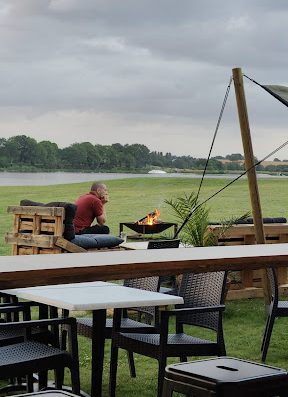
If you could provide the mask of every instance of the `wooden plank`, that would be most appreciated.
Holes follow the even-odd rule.
[[[263,297],[263,290],[262,288],[248,287],[250,288],[246,288],[237,290],[230,290],[228,291],[226,300],[248,299],[251,298],[258,298]]]
[[[55,232],[55,222],[45,222],[46,220],[45,218],[40,224],[40,233],[38,234],[42,233],[46,234],[49,233],[54,235],[58,235]],[[20,219],[20,224],[18,230],[18,232],[24,231],[33,233],[34,227],[34,225],[32,221],[26,219],[24,220]]]
[[[38,235],[19,233],[7,233],[5,237],[5,241],[8,243],[16,244],[20,246],[40,247],[47,248],[53,248],[54,244],[54,236],[44,235]]]
[[[255,229],[253,224],[249,225],[244,225],[238,224],[240,225],[234,225],[226,231],[222,237],[223,238],[239,237],[240,239],[246,235],[255,235]],[[264,224],[264,230],[265,234],[272,235],[288,234],[288,223],[283,223],[281,224]],[[223,231],[223,226],[219,225],[210,225],[209,228],[215,235],[219,236]]]
[[[83,248],[78,246],[65,239],[62,237],[56,237],[58,238],[54,239],[54,244],[59,247],[71,253],[77,253],[86,252],[88,251]]]
[[[288,266],[288,255],[287,244],[273,244],[261,245],[255,245],[220,247],[202,247],[173,249],[116,251],[107,252],[64,254],[46,255],[0,256],[0,289],[44,285],[101,280],[114,280],[132,277],[144,277],[158,275],[180,274],[188,272],[206,272],[222,270],[229,270],[258,269],[270,267]]]
[[[264,294],[263,293],[263,288],[252,287],[250,288],[235,290],[231,290],[231,289],[228,291],[226,300],[248,299],[253,298],[263,298]],[[282,295],[288,296],[288,284],[283,284],[285,285],[279,285],[279,293]]]
[[[8,206],[7,211],[8,213],[20,215],[37,215],[58,216],[62,216],[64,219],[65,213],[65,209],[62,207],[51,207],[31,206]]]

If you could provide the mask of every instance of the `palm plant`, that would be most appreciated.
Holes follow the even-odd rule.
[[[177,221],[181,224],[186,220],[188,216],[192,213],[189,219],[185,224],[180,233],[180,236],[182,243],[198,247],[213,246],[217,245],[217,238],[211,229],[209,229],[209,217],[210,209],[205,204],[199,205],[198,199],[195,193],[193,192],[189,195],[185,193],[185,194],[174,199],[168,199],[164,202],[169,205],[173,211]],[[228,219],[220,221],[221,228],[219,237],[223,236],[228,229],[234,224],[247,218],[251,213],[247,212],[239,217],[234,216]]]

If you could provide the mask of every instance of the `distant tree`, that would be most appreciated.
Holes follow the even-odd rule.
[[[147,166],[148,163],[149,165],[149,156],[150,152],[149,150],[145,145],[141,144],[133,144],[127,146],[127,151],[130,155],[134,157],[136,162],[136,168],[142,168]]]
[[[8,156],[7,158],[6,146],[6,142],[7,142],[5,138],[0,138],[0,166],[2,167],[6,167],[9,163]]]
[[[49,141],[42,141],[38,143],[39,161],[40,164],[46,167],[53,168],[57,167],[59,163],[59,149],[56,143],[53,143]]]
[[[37,142],[35,139],[28,137],[24,135],[18,135],[8,139],[5,146],[7,154],[11,164],[16,163],[24,165],[33,165],[38,163],[39,155],[37,146]]]
[[[278,158],[274,158],[273,161],[275,162],[279,162],[282,161]]]
[[[238,153],[232,153],[234,154],[226,155],[225,159],[226,158],[227,160],[234,161],[243,160],[244,158],[242,154]]]
[[[61,150],[60,153],[61,158],[65,167],[66,166],[69,168],[76,169],[81,169],[86,167],[87,161],[87,155],[85,147],[79,143],[74,143],[68,147]]]

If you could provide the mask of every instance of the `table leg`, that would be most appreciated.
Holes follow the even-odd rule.
[[[94,310],[93,313],[92,343],[91,378],[91,397],[101,397],[102,391],[102,380],[103,370],[104,352],[105,338],[106,316],[106,309],[102,309],[98,310]]]

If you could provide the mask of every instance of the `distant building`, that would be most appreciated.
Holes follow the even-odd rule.
[[[166,171],[162,170],[151,170],[147,173],[150,174],[166,174]]]

